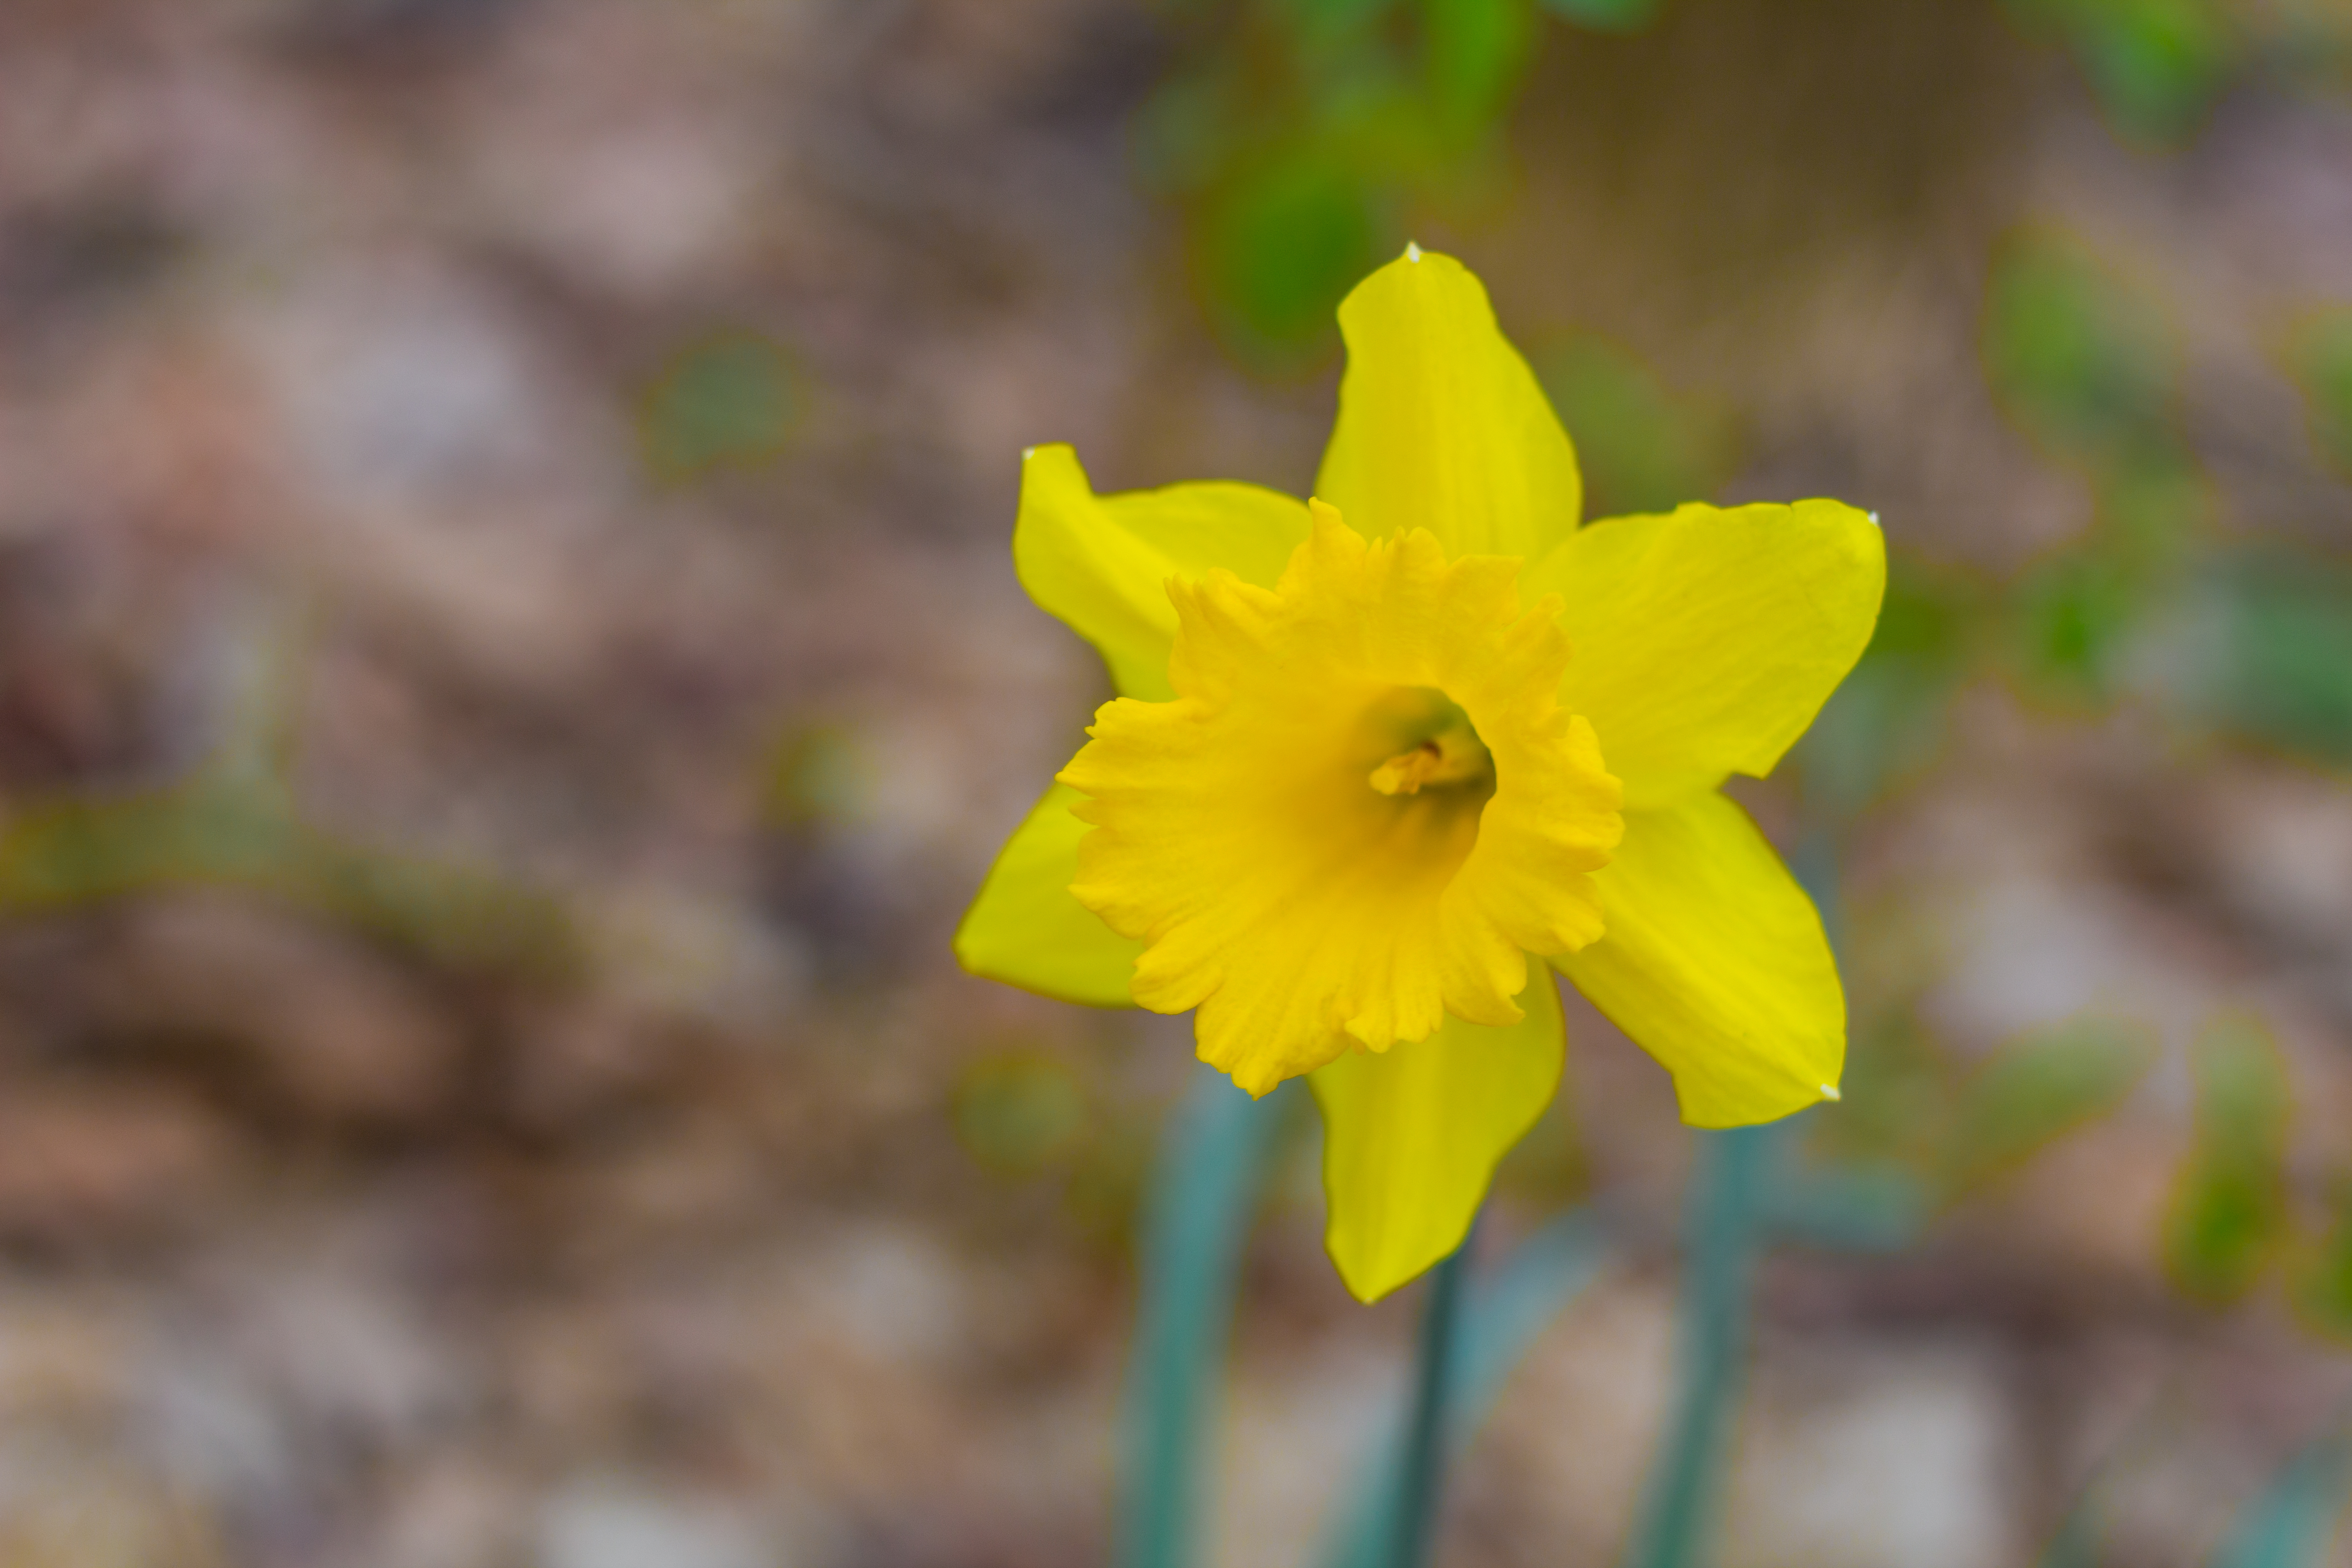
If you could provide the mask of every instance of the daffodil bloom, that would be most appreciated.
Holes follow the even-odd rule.
[[[972,972],[1076,1002],[1194,1013],[1199,1054],[1255,1095],[1306,1074],[1325,1118],[1328,1248],[1350,1289],[1369,1300],[1412,1279],[1460,1243],[1501,1158],[1551,1100],[1563,1068],[1564,1027],[1547,960],[1671,1072],[1685,1121],[1717,1128],[1779,1118],[1836,1093],[1844,1047],[1844,999],[1817,913],[1748,816],[1717,790],[1730,773],[1765,774],[1799,736],[1869,640],[1884,588],[1884,544],[1872,519],[1837,501],[1679,510],[1580,526],[1580,480],[1572,446],[1472,274],[1449,258],[1412,250],[1360,284],[1339,310],[1349,360],[1314,501],[1229,482],[1097,497],[1066,446],[1027,455],[1013,555],[1030,595],[1101,651],[1119,694],[1003,851],[955,939]]]

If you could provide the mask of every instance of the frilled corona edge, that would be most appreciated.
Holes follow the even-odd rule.
[[[1550,602],[1523,612],[1515,587],[1518,562],[1475,556],[1449,561],[1428,531],[1369,542],[1318,502],[1313,533],[1271,591],[1222,572],[1171,587],[1180,621],[1169,669],[1176,698],[1161,704],[1119,699],[1098,711],[1090,742],[1059,778],[1088,797],[1074,810],[1096,829],[1081,841],[1074,896],[1122,934],[1146,942],[1132,983],[1137,1002],[1164,1013],[1197,1008],[1200,1053],[1255,1094],[1358,1048],[1375,1052],[1427,1037],[1447,1016],[1495,1026],[1518,1021],[1529,953],[1560,954],[1591,942],[1602,927],[1591,878],[1621,835],[1619,784],[1605,771],[1591,726],[1562,710],[1556,696],[1570,652]],[[1438,755],[1456,709],[1484,771],[1411,788],[1375,779],[1407,758]]]

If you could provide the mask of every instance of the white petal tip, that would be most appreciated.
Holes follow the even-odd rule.
[[[1874,526],[1881,526],[1879,514],[1875,510],[1866,513],[1869,521]]]
[[[1417,243],[1409,241],[1404,250],[1404,258],[1408,261],[1416,263],[1422,259],[1423,253]]]
[[[1826,1099],[1832,1101],[1837,1101],[1842,1100],[1842,1094],[1838,1088],[1826,1082],[1819,1086],[1822,1095]]]
[[[1022,459],[1025,462],[1033,458],[1036,450],[1034,446],[1023,447]]]

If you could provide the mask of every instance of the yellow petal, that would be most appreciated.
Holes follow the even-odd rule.
[[[969,972],[1061,999],[1101,1006],[1132,1006],[1131,973],[1143,944],[1118,935],[1074,899],[1068,889],[1076,871],[1078,843],[1088,828],[1069,810],[1082,796],[1058,783],[1050,788],[1006,845],[955,934],[953,945],[959,961]]]
[[[1865,514],[1834,500],[1806,500],[1791,505],[1684,506],[1670,515],[1619,518],[1589,525],[1527,571],[1521,587],[1528,595],[1559,593],[1573,655],[1560,694],[1563,706],[1588,718],[1633,808],[1657,807],[1715,787],[1732,771],[1762,777],[1802,731],[1865,647],[1875,624],[1885,584],[1884,537]]]
[[[1572,532],[1580,518],[1582,490],[1573,447],[1528,364],[1499,331],[1484,287],[1459,261],[1439,254],[1412,251],[1366,278],[1341,304],[1339,316],[1349,355],[1335,429],[1316,487],[1368,539],[1427,529],[1450,554],[1484,553],[1534,559]]]
[[[1522,613],[1512,585],[1517,563],[1486,556],[1448,561],[1426,531],[1370,543],[1318,502],[1315,534],[1270,593],[1220,573],[1174,588],[1181,625],[1170,666],[1179,698],[1160,704],[1121,699],[1098,710],[1089,742],[1059,777],[1090,796],[1075,813],[1097,828],[1082,843],[1075,896],[1121,933],[1149,942],[1132,991],[1140,1005],[1169,1014],[1195,1008],[1199,1053],[1255,1095],[1359,1046],[1376,1050],[1428,1037],[1447,1014],[1494,1026],[1516,1021],[1529,952],[1549,955],[1592,940],[1601,928],[1589,878],[1618,837],[1618,792],[1583,721],[1559,710],[1555,696],[1567,650],[1549,605]],[[1470,724],[1493,764],[1409,792],[1379,787],[1391,761],[1460,722]]]
[[[1672,1072],[1685,1122],[1726,1128],[1778,1119],[1836,1093],[1844,1052],[1845,1008],[1839,979],[1814,907],[1744,811],[1722,795],[1709,794],[1661,812],[1625,813],[1625,832],[1611,864],[1598,874],[1606,931],[1600,942],[1553,960],[1595,1005]]]
[[[1096,496],[1071,447],[1054,444],[1033,448],[1025,458],[1014,545],[1015,568],[1034,600],[1091,642],[1102,653],[1119,693],[1158,701],[1170,696],[1166,665],[1176,622],[1165,585],[1172,576],[1196,577],[1221,566],[1246,582],[1270,587],[1309,528],[1306,506],[1297,500],[1255,486],[1233,482],[1187,483],[1153,490]]]
[[[1489,1028],[1450,1018],[1425,1041],[1398,1045],[1384,1054],[1351,1053],[1315,1071],[1309,1079],[1324,1118],[1328,1250],[1352,1293],[1369,1302],[1407,1282],[1461,1245],[1483,1200],[1498,1161],[1532,1126],[1554,1095],[1563,1065],[1564,1034],[1559,998],[1549,979],[1539,975],[1521,996],[1525,1016],[1517,1024]]]

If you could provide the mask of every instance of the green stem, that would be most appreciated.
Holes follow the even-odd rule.
[[[1542,1331],[1559,1317],[1609,1265],[1609,1235],[1590,1212],[1575,1211],[1552,1220],[1519,1244],[1500,1264],[1462,1289],[1443,1374],[1443,1458],[1457,1458],[1497,1397],[1510,1372]],[[1415,1417],[1428,1404],[1401,1400],[1391,1420],[1385,1420],[1333,1518],[1318,1562],[1324,1568],[1391,1568],[1400,1535],[1398,1522],[1409,1489],[1403,1481],[1414,1447]],[[1417,1377],[1409,1395],[1418,1394],[1427,1380]]]
[[[1423,1568],[1438,1516],[1448,1435],[1449,1414],[1461,1337],[1457,1327],[1475,1222],[1471,1235],[1432,1272],[1422,1326],[1413,1405],[1399,1480],[1388,1568]]]
[[[1699,1163],[1691,1201],[1685,1281],[1681,1395],[1652,1484],[1631,1563],[1641,1568],[1698,1568],[1706,1560],[1722,1465],[1744,1370],[1748,1299],[1759,1245],[1759,1201],[1769,1167],[1778,1129],[1768,1125],[1699,1133]]]
[[[1268,1149],[1286,1095],[1279,1092],[1255,1101],[1222,1073],[1203,1066],[1170,1130],[1154,1175],[1143,1247],[1140,1317],[1130,1378],[1118,1562],[1129,1568],[1189,1568],[1194,1558],[1205,1429],[1213,1413],[1233,1310],[1239,1256],[1246,1237]]]

